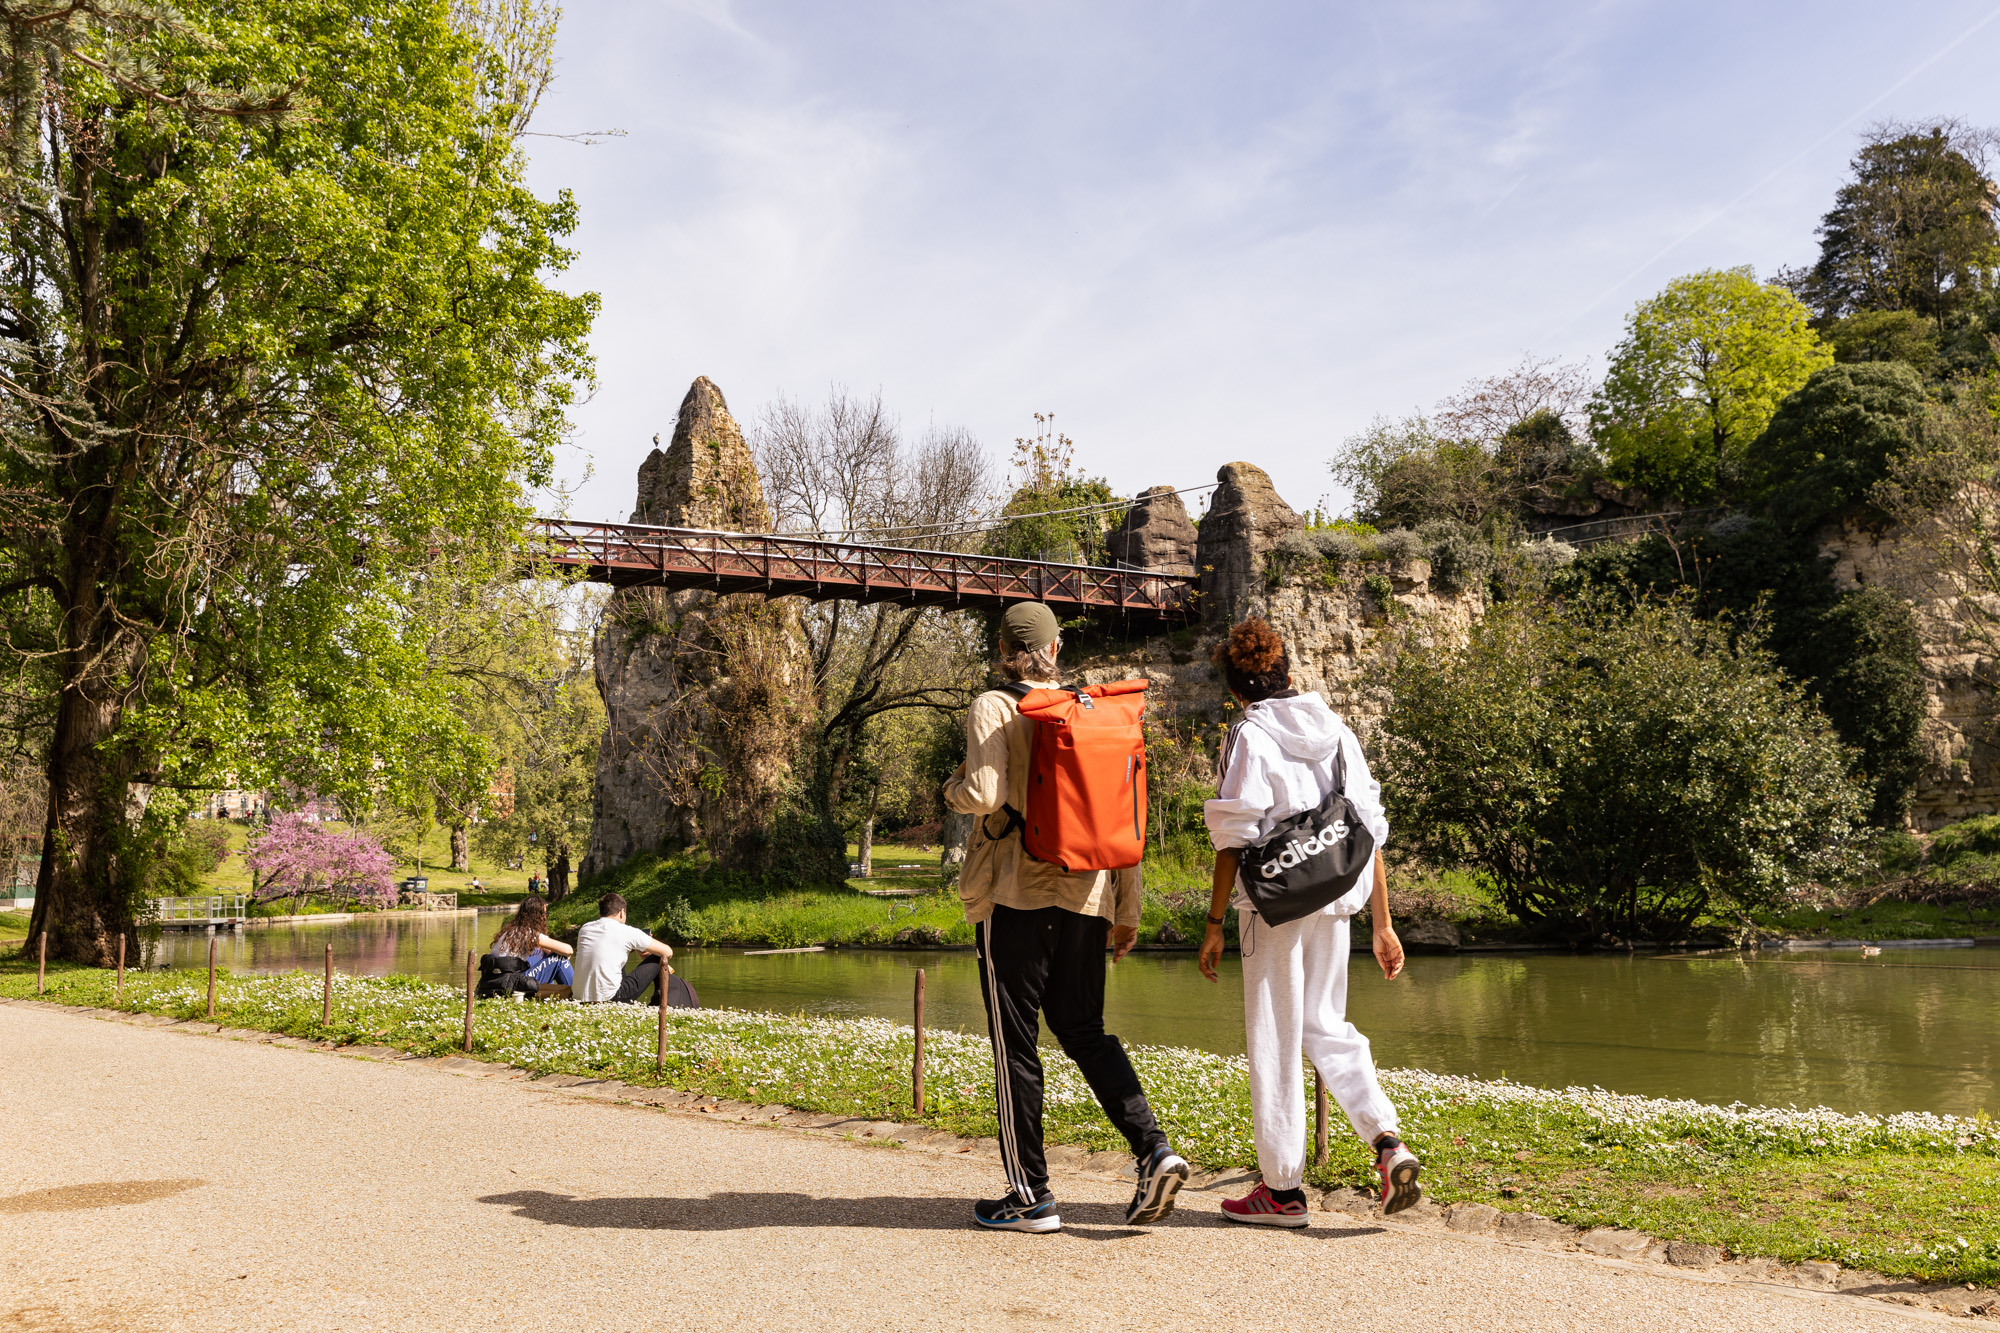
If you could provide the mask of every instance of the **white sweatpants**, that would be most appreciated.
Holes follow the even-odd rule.
[[[1309,1133],[1301,1054],[1308,1057],[1364,1142],[1398,1130],[1397,1112],[1379,1086],[1368,1040],[1345,1018],[1350,918],[1319,913],[1279,926],[1268,925],[1256,911],[1239,910],[1239,920],[1254,1136],[1263,1183],[1274,1190],[1299,1188],[1303,1180]]]

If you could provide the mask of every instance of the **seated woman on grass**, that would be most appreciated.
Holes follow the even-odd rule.
[[[547,934],[548,910],[546,902],[538,896],[529,896],[522,901],[515,914],[503,925],[490,946],[489,953],[494,959],[519,958],[525,963],[527,977],[538,985],[550,984],[573,985],[573,971],[568,959],[574,952],[573,948]]]

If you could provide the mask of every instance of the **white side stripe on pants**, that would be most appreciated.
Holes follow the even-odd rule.
[[[998,981],[992,960],[991,920],[978,924],[981,937],[980,957],[986,973],[990,1030],[996,1069],[996,1098],[1003,1171],[1010,1186],[1024,1203],[1033,1203],[1033,1189],[1025,1180],[1020,1161],[1014,1120],[1009,1061],[1006,1052]]]

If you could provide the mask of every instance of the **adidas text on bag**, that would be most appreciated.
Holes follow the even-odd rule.
[[[1010,825],[1020,827],[1025,851],[1035,859],[1060,866],[1068,872],[1122,869],[1138,865],[1143,858],[1146,823],[1146,773],[1142,721],[1147,680],[1126,680],[1076,689],[1005,687],[1017,695],[1019,714],[1035,722],[1025,811],[1008,811]]]

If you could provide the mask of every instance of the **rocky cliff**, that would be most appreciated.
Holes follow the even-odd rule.
[[[1995,730],[1996,700],[1989,683],[2000,678],[2000,668],[1986,646],[1967,638],[1959,591],[1933,575],[1934,553],[1924,541],[1901,529],[1882,531],[1849,524],[1821,534],[1821,552],[1834,560],[1834,579],[1846,586],[1874,585],[1886,588],[1908,599],[1916,609],[1927,709],[1922,732],[1926,763],[1915,787],[1908,820],[1913,827],[1928,831],[1965,818],[2000,811],[2000,739]]]
[[[1320,692],[1369,745],[1387,705],[1383,681],[1404,643],[1460,642],[1484,608],[1483,592],[1450,593],[1433,586],[1430,565],[1424,560],[1360,563],[1334,573],[1318,563],[1273,575],[1268,555],[1283,537],[1304,527],[1303,520],[1283,501],[1262,469],[1240,462],[1226,465],[1200,529],[1197,559],[1204,617],[1198,626],[1145,639],[1089,648],[1069,660],[1071,678],[1085,684],[1143,676],[1151,682],[1149,712],[1156,722],[1209,741],[1234,715],[1233,704],[1210,655],[1231,624],[1246,615],[1259,614],[1279,629],[1288,643],[1297,688]]]
[[[761,873],[787,872],[817,882],[845,874],[839,835],[819,829],[803,802],[792,764],[812,726],[809,670],[791,602],[633,587],[613,594],[596,646],[596,679],[609,716],[596,776],[591,842],[581,868],[588,875],[606,871],[637,854],[703,847],[721,866]],[[669,448],[653,450],[639,468],[635,524],[766,532],[772,523],[751,452],[718,387],[704,377],[695,380],[681,405]]]

